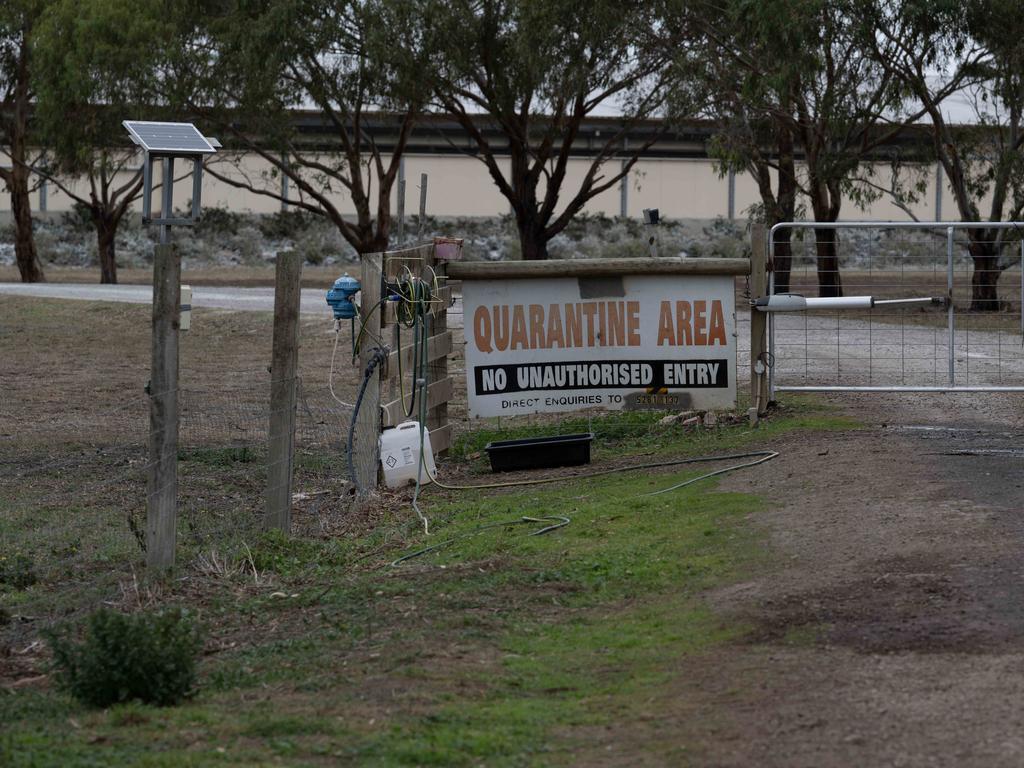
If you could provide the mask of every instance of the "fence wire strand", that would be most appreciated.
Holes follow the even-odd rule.
[[[811,296],[828,295],[821,286],[838,280],[845,296],[871,295],[876,299],[947,297],[952,281],[953,325],[951,334],[945,306],[877,306],[869,310],[837,310],[774,315],[774,378],[776,387],[797,386],[969,387],[1024,386],[1024,351],[1021,334],[1021,253],[1019,237],[1006,232],[997,240],[976,239],[969,243],[964,230],[955,231],[952,270],[948,272],[946,229],[839,229],[836,243],[837,269],[823,268],[814,231],[794,228],[790,292]],[[973,252],[990,250],[997,253],[993,264],[971,258]]]

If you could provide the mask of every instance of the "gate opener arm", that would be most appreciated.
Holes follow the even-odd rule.
[[[948,302],[947,297],[932,297],[897,299],[876,299],[870,296],[830,297],[807,297],[797,294],[776,294],[776,295],[761,297],[751,302],[752,306],[761,312],[796,312],[817,309],[870,309],[877,306],[902,306],[925,305],[946,307]]]

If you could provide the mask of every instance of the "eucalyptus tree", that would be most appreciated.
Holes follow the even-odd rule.
[[[9,191],[14,225],[16,261],[22,282],[39,282],[45,279],[35,246],[30,199],[32,169],[30,151],[30,116],[34,96],[32,84],[32,45],[37,25],[48,4],[45,0],[4,0],[0,5],[0,157],[6,156],[10,166],[0,165],[0,179]]]
[[[815,222],[837,222],[846,196],[865,204],[882,194],[870,180],[871,164],[883,156],[899,133],[920,115],[905,110],[905,94],[897,80],[864,45],[863,19],[856,0],[728,0],[703,3],[697,14],[709,47],[722,59],[711,71],[717,88],[714,103],[723,127],[716,150],[728,163],[748,167],[757,179],[768,218],[793,214],[794,190],[808,200]],[[824,296],[842,296],[837,230],[826,228],[815,231],[819,292]],[[771,174],[778,174],[777,189],[770,189]]]
[[[962,221],[1018,221],[1024,213],[1024,21],[1018,3],[1007,0],[903,0],[899,2],[878,2],[870,5],[869,18],[875,32],[864,40],[882,66],[892,73],[920,105],[927,118],[935,154],[941,164]],[[996,287],[1003,271],[1020,263],[1019,257],[1003,257],[1009,241],[1020,242],[1021,233],[981,226],[967,231],[969,253],[973,262],[971,310],[992,312],[1001,308]],[[958,91],[962,95],[959,117],[951,116],[947,98]],[[904,31],[909,24],[918,32],[914,38]]]
[[[190,36],[181,38],[181,52],[172,69],[185,108],[219,131],[227,149],[206,170],[219,180],[329,219],[348,243],[360,253],[379,251],[387,247],[391,217],[391,195],[412,129],[426,99],[431,56],[420,43],[422,36],[413,23],[416,7],[402,0],[230,0],[204,13]],[[325,123],[328,134],[317,136],[301,130],[296,114],[311,110]],[[243,152],[261,158],[267,170],[255,171],[243,164]],[[346,201],[354,208],[354,219],[344,211]]]
[[[643,141],[627,141],[630,133],[647,119],[662,116],[671,75],[669,51],[653,39],[662,33],[657,4],[637,1],[517,0],[439,0],[422,5],[431,48],[438,52],[439,66],[434,85],[434,103],[464,129],[472,148],[469,153],[482,162],[501,194],[508,200],[517,227],[523,259],[546,259],[548,244],[594,197],[619,184],[666,128],[654,129]],[[609,128],[589,147],[580,142],[581,126],[590,116],[604,112],[616,115]],[[570,163],[575,157],[586,161],[579,181],[570,181]]]
[[[128,143],[121,123],[124,118],[144,119],[164,116],[155,89],[161,76],[162,45],[172,37],[173,27],[159,0],[56,0],[41,20],[34,42],[34,80],[37,95],[35,117],[38,138],[46,150],[40,172],[86,212],[96,233],[101,283],[117,283],[115,237],[120,224],[142,192],[141,155]],[[88,184],[75,183],[84,177]]]
[[[692,38],[701,54],[676,59],[675,65],[683,70],[675,85],[702,92],[702,114],[713,122],[715,128],[707,147],[709,155],[716,160],[722,172],[748,172],[757,185],[761,202],[751,214],[770,229],[777,224],[794,220],[797,214],[799,189],[796,138],[792,117],[794,111],[792,90],[796,82],[792,70],[800,68],[796,58],[771,59],[767,41],[738,17],[742,10],[737,4],[700,3],[677,6],[683,14],[692,13],[695,22],[685,28],[696,31]],[[775,232],[771,255],[776,291],[785,292],[790,289],[792,230],[781,228]],[[685,97],[683,111],[673,106],[671,114],[677,117],[688,117],[690,99]]]

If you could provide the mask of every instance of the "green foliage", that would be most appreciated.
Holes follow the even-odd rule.
[[[572,0],[456,0],[444,3],[426,3],[423,25],[440,62],[435,88],[437,101],[466,131],[502,195],[510,202],[518,227],[523,258],[548,258],[548,242],[565,229],[593,197],[616,186],[647,146],[639,141],[625,147],[624,137],[639,122],[658,114],[665,102],[669,77],[668,48],[659,35],[664,19],[658,4],[598,0],[582,3]],[[569,157],[575,154],[581,125],[594,112],[612,103],[622,116],[613,128],[591,140],[586,170],[569,172]],[[478,113],[488,114],[504,141],[495,142],[479,130]],[[512,156],[507,166],[494,148]]]
[[[0,585],[5,585],[17,590],[23,590],[35,584],[38,580],[33,559],[30,555],[20,551],[15,551],[11,553],[0,553]]]
[[[33,40],[33,80],[37,94],[34,124],[58,169],[78,172],[116,161],[108,152],[113,142],[128,143],[121,122],[129,113],[134,120],[158,115],[157,105],[158,67],[164,42],[172,38],[168,15],[161,0],[57,0],[49,4]]]
[[[257,572],[269,571],[285,578],[293,578],[322,568],[336,566],[345,561],[345,553],[348,549],[347,544],[342,542],[319,542],[289,537],[275,530],[263,532],[251,547],[246,549],[244,555]]]
[[[257,0],[253,2],[200,5],[195,26],[203,44],[180,47],[175,69],[190,72],[186,102],[203,105],[201,112],[226,141],[245,148],[256,148],[272,168],[256,177],[210,167],[209,172],[228,184],[281,198],[281,176],[291,182],[287,202],[328,220],[351,246],[362,253],[386,248],[391,216],[389,189],[397,182],[400,159],[414,121],[428,97],[433,56],[409,21],[415,4],[402,0]],[[321,138],[313,145],[296,124],[293,110],[312,107],[323,114],[338,151],[333,157],[323,154]],[[365,116],[372,110],[396,113],[400,126],[398,142],[385,150],[374,141]],[[354,217],[340,211],[337,194],[344,194],[354,209]]]
[[[556,423],[485,426],[459,435],[450,450],[450,458],[465,458],[484,449],[489,441],[571,434],[593,431],[602,444],[617,448],[640,444],[650,437],[658,421],[664,416],[665,412],[634,411],[628,412],[601,414],[593,417],[579,416],[570,416],[563,418]]]
[[[78,232],[92,232],[94,228],[93,216],[89,206],[80,201],[75,201],[70,211],[63,213],[62,218],[63,223],[67,226]]]
[[[306,211],[298,210],[285,210],[261,217],[258,225],[261,232],[265,237],[272,239],[294,239],[307,230],[318,223],[318,217]]]
[[[16,724],[7,743],[0,736],[0,764],[81,766],[123,764],[316,764],[521,766],[572,763],[579,734],[598,731],[617,719],[628,722],[649,718],[687,657],[742,638],[747,627],[732,616],[709,612],[702,591],[743,578],[767,556],[761,527],[748,519],[764,502],[748,494],[720,492],[713,479],[667,496],[640,496],[703,471],[689,470],[637,473],[508,491],[453,494],[431,487],[422,499],[434,532],[428,537],[406,511],[375,504],[373,526],[346,528],[343,536],[293,540],[272,532],[258,538],[246,556],[288,585],[282,594],[240,588],[239,582],[204,583],[204,612],[222,640],[238,638],[245,627],[251,640],[210,657],[201,695],[165,711],[124,703],[105,713],[81,713],[65,698],[42,688],[0,697],[0,722]],[[807,397],[786,397],[779,412],[755,431],[742,426],[717,430],[662,432],[656,446],[667,455],[727,453],[742,446],[757,447],[795,428],[844,429],[853,426]],[[572,517],[571,525],[545,536],[529,537],[527,526],[488,529],[395,570],[378,566],[403,553],[474,529],[485,522],[554,512]],[[814,642],[813,635],[792,635],[786,642]]]
[[[179,461],[188,461],[218,467],[228,466],[239,463],[249,463],[256,460],[257,456],[253,449],[245,446],[238,447],[179,449],[178,454]]]
[[[200,220],[195,229],[197,233],[204,236],[223,234],[233,235],[237,233],[244,219],[243,215],[218,206],[203,207]]]
[[[135,700],[161,706],[177,705],[191,691],[195,680],[197,659],[202,647],[202,634],[190,615],[181,609],[125,614],[102,607],[88,618],[81,642],[72,638],[67,628],[53,632],[48,637],[59,684],[75,698],[87,706],[104,707]]]

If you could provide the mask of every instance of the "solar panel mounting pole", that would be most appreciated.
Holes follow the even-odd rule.
[[[174,161],[174,157],[165,157],[163,160],[163,177],[162,200],[161,217],[165,222],[172,218],[173,198],[173,183]],[[160,242],[165,245],[170,243],[170,225],[166,223],[161,224]]]
[[[146,547],[147,566],[158,571],[173,567],[175,561],[177,509],[177,458],[179,431],[178,386],[180,314],[181,310],[180,255],[170,243],[170,227],[174,225],[193,225],[199,220],[202,158],[217,151],[220,142],[205,138],[193,124],[141,121],[123,121],[132,141],[143,151],[142,221],[144,225],[157,224],[160,228],[159,244],[154,248],[151,370],[149,387],[150,401],[149,470],[147,502]],[[174,161],[176,157],[193,161],[193,190],[191,212],[176,218],[173,212]],[[152,216],[153,166],[158,159],[162,161],[162,180],[161,209],[158,219]]]

